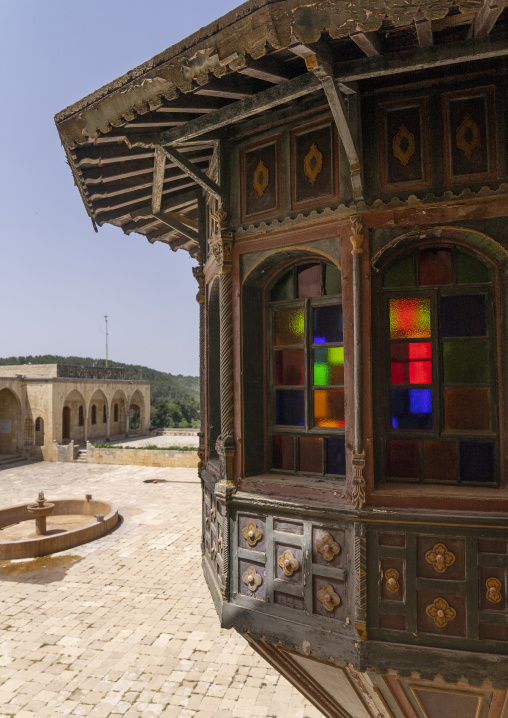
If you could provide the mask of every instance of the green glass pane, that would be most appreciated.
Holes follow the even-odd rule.
[[[414,258],[414,254],[408,255],[396,262],[385,272],[383,280],[383,287],[416,287],[416,276]]]
[[[482,261],[467,252],[457,251],[456,266],[456,280],[458,284],[475,283],[484,283],[490,281],[490,274],[488,266]]]
[[[281,309],[274,312],[275,344],[277,346],[299,345],[303,343],[305,322],[303,309]]]
[[[392,339],[413,338],[411,339],[431,337],[430,298],[423,297],[421,298],[412,298],[390,299],[389,304],[390,328],[390,335]]]
[[[291,270],[283,275],[276,283],[271,290],[271,301],[275,301],[290,300],[294,299],[294,292],[293,271]]]
[[[447,341],[443,342],[443,352],[444,380],[445,384],[485,384],[489,382],[489,371],[488,340],[463,340],[451,342]]]
[[[341,283],[341,274],[340,270],[336,267],[331,265],[325,265],[324,270],[325,274],[324,285],[324,291],[325,295],[334,295],[341,294],[342,290]]]
[[[344,381],[344,347],[334,347],[332,348],[315,349],[314,354],[314,385],[318,386],[335,385],[343,385]]]

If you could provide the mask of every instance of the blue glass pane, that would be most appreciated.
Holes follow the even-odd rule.
[[[440,308],[442,337],[486,336],[486,330],[485,295],[462,295],[460,296],[442,296],[440,300]]]
[[[305,426],[304,390],[276,390],[276,425],[301,426]]]
[[[495,447],[494,443],[488,442],[460,441],[460,479],[464,482],[496,482],[495,469]]]
[[[317,307],[313,309],[313,317],[314,343],[327,343],[342,342],[343,338],[343,326],[342,309],[337,305]]]
[[[345,440],[342,436],[335,438],[326,438],[326,474],[345,475],[346,468],[345,467]]]
[[[396,429],[423,430],[432,429],[433,422],[432,411],[432,393],[430,389],[392,389],[391,396],[392,422],[392,428]]]

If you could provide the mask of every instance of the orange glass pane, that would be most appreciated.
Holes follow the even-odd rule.
[[[315,426],[333,428],[331,427],[341,428],[345,427],[344,408],[344,390],[314,390],[314,420]]]
[[[316,473],[323,473],[322,438],[312,437],[301,437],[299,440],[299,467],[300,471]]]
[[[445,430],[454,430],[467,431],[486,430],[490,429],[490,419],[489,392],[488,388],[472,388],[449,388],[444,390],[445,426]]]
[[[389,304],[390,330],[390,335],[392,339],[430,338],[431,332],[430,299],[426,297],[416,298],[390,299]]]

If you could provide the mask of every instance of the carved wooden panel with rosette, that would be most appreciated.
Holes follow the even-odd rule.
[[[241,186],[242,208],[242,220],[246,221],[257,216],[270,216],[279,212],[281,196],[280,183],[280,136],[263,142],[241,148]]]
[[[329,202],[338,197],[338,160],[336,131],[330,120],[323,124],[315,124],[293,130],[291,137],[291,160],[292,204],[293,210],[319,204],[323,202]]]
[[[464,183],[493,180],[498,177],[495,114],[495,101],[493,85],[466,91],[446,93],[442,97],[443,132],[444,136],[444,164],[445,184]]]
[[[424,97],[389,103],[381,103],[378,108],[379,150],[380,182],[383,191],[422,189],[431,186],[428,99]]]

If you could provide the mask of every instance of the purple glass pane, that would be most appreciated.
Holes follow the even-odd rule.
[[[442,296],[440,300],[440,305],[441,327],[443,337],[486,336],[486,328],[485,295],[462,295],[460,296]]]
[[[337,305],[314,307],[313,313],[314,343],[334,343],[343,341],[343,324],[342,309]]]
[[[415,479],[419,477],[419,459],[418,442],[414,440],[389,440],[387,443],[387,475],[396,478],[411,478]]]
[[[345,439],[340,437],[335,438],[326,438],[326,474],[345,475]]]
[[[304,390],[276,390],[276,425],[299,426],[305,426]]]
[[[462,482],[479,482],[483,483],[496,481],[495,463],[495,443],[487,442],[460,441],[460,477]]]
[[[432,411],[432,391],[429,389],[392,389],[391,394],[392,424],[392,428],[406,430],[427,430],[432,429],[433,422]]]
[[[321,296],[321,291],[322,277],[321,264],[317,263],[315,264],[302,265],[297,268],[298,298],[315,298]]]

